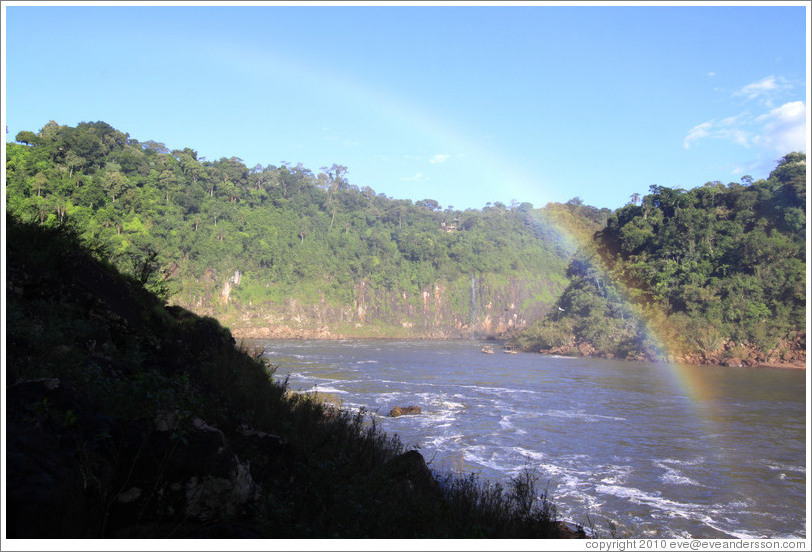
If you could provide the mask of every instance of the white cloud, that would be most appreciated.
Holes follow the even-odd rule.
[[[735,126],[738,122],[742,121],[746,116],[746,114],[738,114],[740,115],[730,116],[725,118],[719,121],[718,126],[723,127],[731,127]]]
[[[806,107],[803,101],[791,101],[775,107],[776,103],[787,95],[793,88],[792,83],[782,76],[772,75],[743,86],[732,93],[732,97],[744,98],[744,102],[753,102],[748,110],[736,115],[718,119],[714,119],[695,125],[688,131],[683,140],[683,148],[688,149],[699,141],[710,138],[728,141],[748,148],[753,147],[771,155],[776,153],[783,154],[793,151],[806,151],[806,140],[808,132],[806,125]]]
[[[688,149],[693,142],[700,139],[709,137],[713,138],[729,140],[749,148],[751,133],[744,129],[748,115],[746,113],[735,116],[728,117],[719,121],[712,120],[695,126],[690,130],[684,139],[683,144],[684,149]]]
[[[413,176],[409,177],[404,177],[400,178],[401,181],[416,182],[421,182],[426,180],[426,179],[422,173],[417,173]]]
[[[699,139],[704,138],[710,135],[710,130],[713,124],[712,122],[706,122],[695,126],[691,129],[684,139],[683,145],[685,149],[689,148],[691,143]]]
[[[802,101],[795,101],[786,103],[756,118],[756,122],[762,125],[760,132],[753,140],[756,144],[775,153],[782,155],[794,151],[807,151],[808,130],[806,126],[806,104]]]
[[[733,96],[744,97],[748,102],[757,99],[769,107],[772,107],[773,101],[780,93],[790,89],[791,85],[783,77],[771,75],[753,83],[747,84],[732,94]]]
[[[776,80],[775,76],[770,76],[756,82],[746,85],[733,94],[739,96],[745,96],[749,99],[753,99],[777,88]]]
[[[738,128],[724,128],[719,133],[719,138],[728,139],[745,147],[750,147],[752,134],[745,130]]]
[[[435,155],[429,159],[429,163],[433,164],[437,164],[442,163],[449,159],[451,155],[447,154],[439,154]]]
[[[769,153],[783,155],[792,151],[807,151],[806,107],[803,101],[795,101],[786,103],[763,114],[756,116],[746,112],[719,120],[713,120],[697,124],[689,130],[683,141],[683,148],[688,149],[697,141],[709,138],[729,141],[745,147],[753,147]]]

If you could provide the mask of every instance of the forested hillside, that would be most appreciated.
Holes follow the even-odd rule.
[[[348,168],[337,164],[316,173],[300,165],[248,167],[236,157],[207,161],[191,149],[171,150],[154,141],[140,142],[102,122],[63,126],[51,121],[38,132],[21,132],[7,148],[7,206],[12,215],[47,226],[69,226],[116,265],[173,303],[218,319],[242,337],[345,336],[422,337],[506,336],[523,329],[513,343],[526,350],[652,359],[674,356],[693,362],[730,363],[798,362],[805,348],[805,156],[797,152],[784,157],[767,180],[726,184],[715,182],[688,191],[657,186],[615,212],[583,205],[579,198],[538,209],[525,202],[458,211],[427,198],[416,202],[391,198],[350,184]]]
[[[753,364],[802,362],[805,358],[806,268],[806,161],[804,153],[787,154],[765,181],[724,184],[714,182],[688,191],[652,185],[650,193],[610,215],[605,229],[597,233],[593,244],[580,250],[567,268],[571,282],[548,317],[520,335],[513,342],[524,349],[633,358],[658,359],[671,356],[698,363]]]
[[[415,202],[390,198],[351,184],[346,166],[322,167],[318,173],[299,165],[288,164],[247,167],[238,157],[204,160],[193,149],[171,150],[157,141],[140,142],[102,122],[81,123],[74,128],[51,121],[36,133],[28,131],[17,134],[17,143],[7,145],[7,210],[23,219],[51,226],[72,225],[87,243],[106,249],[113,263],[174,303],[221,320],[239,334],[256,336],[333,335],[427,336],[502,335],[544,315],[566,285],[565,267],[576,246],[568,234],[590,234],[603,226],[610,210],[584,206],[578,199],[537,209],[527,203],[506,206],[498,202],[478,210],[459,211],[430,199]]]

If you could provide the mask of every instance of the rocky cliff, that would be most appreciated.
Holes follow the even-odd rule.
[[[439,281],[425,287],[417,293],[377,288],[362,280],[353,287],[351,299],[345,302],[331,301],[323,291],[314,298],[292,293],[281,301],[244,301],[239,298],[239,277],[230,276],[219,291],[193,302],[179,298],[178,304],[199,314],[214,317],[230,328],[236,338],[301,338],[334,339],[357,337],[382,337],[436,339],[471,338],[502,338],[544,316],[555,298],[564,287],[564,282],[544,280],[526,276],[503,277],[487,273],[453,281]]]

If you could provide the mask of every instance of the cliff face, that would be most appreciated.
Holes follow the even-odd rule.
[[[436,282],[415,293],[377,288],[362,280],[353,287],[351,301],[331,301],[324,292],[315,299],[291,295],[280,301],[241,301],[235,292],[239,285],[231,275],[218,292],[194,303],[182,300],[177,303],[202,315],[214,316],[239,338],[310,338],[335,339],[353,337],[377,337],[443,339],[476,337],[483,338],[501,338],[543,316],[563,287],[564,283],[523,277],[508,277],[483,274],[451,281]],[[227,304],[222,297],[229,297]]]

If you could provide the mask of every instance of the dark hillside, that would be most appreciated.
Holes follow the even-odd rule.
[[[258,357],[236,347],[231,334],[213,319],[200,317],[178,307],[168,307],[134,278],[123,276],[79,243],[79,239],[64,228],[56,230],[7,217],[7,385],[5,394],[7,481],[6,502],[8,538],[331,538],[560,537],[574,534],[554,521],[554,509],[543,494],[539,500],[530,473],[506,487],[488,487],[471,478],[433,477],[420,455],[374,429],[360,413],[355,417],[327,406],[312,397],[291,394],[271,377],[273,370]],[[142,267],[143,281],[149,281],[149,267]]]

